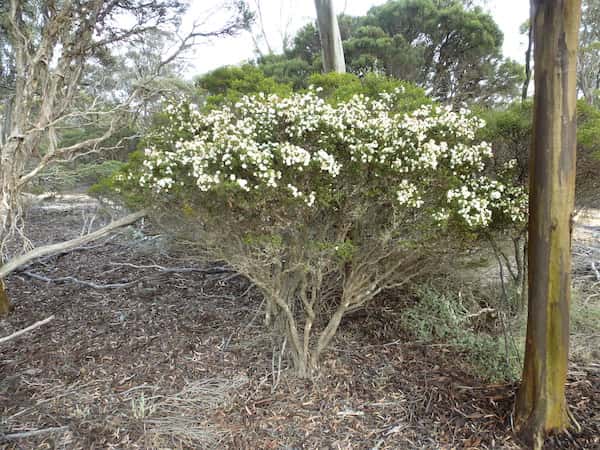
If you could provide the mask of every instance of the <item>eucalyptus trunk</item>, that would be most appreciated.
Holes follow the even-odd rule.
[[[322,51],[323,66],[324,72],[331,72],[346,73],[346,68],[341,37],[339,26],[333,5],[333,0],[315,0],[319,33]]]
[[[0,317],[5,315],[9,313],[11,311],[12,307],[3,282],[1,278],[0,280]]]
[[[530,187],[528,313],[525,359],[521,386],[518,393],[516,407],[516,425],[522,437],[535,449],[541,449],[545,435],[551,431],[564,431],[569,424],[565,391],[568,363],[569,331],[569,311],[571,280],[571,232],[575,185],[576,135],[576,64],[580,15],[580,0],[557,0],[553,1],[534,0],[534,58],[535,65],[534,131],[530,167]]]

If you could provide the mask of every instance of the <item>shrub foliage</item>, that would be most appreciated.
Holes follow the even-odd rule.
[[[491,227],[525,220],[525,198],[522,189],[486,175],[485,164],[491,156],[490,144],[475,139],[484,122],[467,112],[426,104],[406,114],[406,102],[415,102],[415,95],[406,95],[402,85],[374,97],[357,94],[346,100],[325,101],[319,88],[285,97],[263,94],[241,98],[237,103],[203,112],[186,102],[167,109],[168,121],[153,131],[146,141],[143,154],[118,181],[153,202],[171,227],[186,235],[211,258],[224,260],[255,283],[266,299],[266,322],[281,333],[298,374],[307,375],[318,366],[319,357],[331,342],[345,314],[365,305],[384,289],[405,284],[443,257],[456,236],[472,235]]]

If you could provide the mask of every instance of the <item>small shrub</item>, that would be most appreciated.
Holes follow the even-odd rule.
[[[292,89],[290,84],[280,83],[273,78],[268,76],[259,68],[251,64],[247,64],[240,66],[228,66],[219,68],[199,78],[195,81],[195,85],[207,93],[206,102],[207,108],[215,108],[221,105],[226,104],[233,105],[245,95],[260,93],[284,95],[290,94]]]
[[[346,101],[330,103],[319,97],[318,89],[287,97],[263,94],[243,98],[233,106],[224,106],[204,114],[187,103],[168,108],[169,121],[146,138],[143,159],[132,160],[127,173],[121,173],[113,180],[121,190],[157,206],[156,217],[199,247],[209,258],[223,260],[253,281],[266,298],[266,321],[285,336],[296,371],[304,376],[317,367],[319,357],[333,339],[344,315],[366,304],[385,288],[406,284],[428,266],[447,256],[449,247],[487,228],[525,220],[525,199],[521,189],[485,175],[485,162],[491,156],[489,144],[475,140],[475,131],[484,124],[466,111],[456,111],[427,104],[409,113],[401,113],[405,90],[400,86],[375,98],[356,94]]]
[[[60,192],[72,190],[82,186],[88,186],[109,178],[124,167],[124,163],[119,161],[111,160],[106,160],[99,162],[92,162],[80,164],[71,163],[52,165],[48,166],[37,178],[34,190],[43,192],[54,191]]]
[[[480,305],[465,304],[464,299],[452,292],[443,293],[434,288],[424,287],[417,292],[417,303],[405,311],[402,318],[403,326],[419,340],[424,343],[443,343],[454,347],[464,353],[465,361],[482,378],[493,381],[517,379],[520,373],[522,357],[520,351],[521,345],[515,343],[513,335],[508,336],[508,344],[500,328],[494,335],[490,331],[476,330],[474,326],[472,311]],[[520,334],[519,327],[513,333],[518,336]]]
[[[348,73],[328,73],[324,74],[314,74],[308,78],[308,84],[320,90],[319,96],[334,104],[350,101],[355,95],[363,95],[370,98],[376,98],[383,93],[393,94],[397,90],[402,90],[402,100],[393,105],[395,112],[411,112],[424,105],[432,105],[432,100],[426,96],[424,90],[410,83],[374,73],[369,73],[362,77]]]
[[[571,328],[573,333],[584,334],[592,334],[600,329],[600,305],[592,302],[586,303],[579,301],[577,293],[576,295],[576,301],[573,301],[571,307],[571,320],[572,324]]]
[[[572,299],[570,311],[570,355],[576,359],[585,363],[596,361],[600,358],[600,296],[597,289],[594,290],[595,285],[591,282],[592,289],[579,288],[572,291]]]

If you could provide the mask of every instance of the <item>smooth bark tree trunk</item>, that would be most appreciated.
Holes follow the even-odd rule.
[[[524,102],[527,99],[529,87],[531,79],[531,55],[533,48],[533,27],[534,17],[533,19],[534,6],[533,4],[534,0],[530,0],[530,20],[528,32],[528,45],[525,54],[525,79],[522,88],[521,100]]]
[[[317,20],[322,51],[323,66],[324,72],[331,72],[346,73],[346,68],[341,37],[339,26],[333,5],[333,0],[315,0],[315,4],[317,13]]]
[[[9,313],[11,311],[12,307],[11,302],[10,304],[9,298],[6,291],[5,286],[1,278],[0,279],[0,317],[5,315]]]
[[[528,315],[525,360],[521,386],[518,393],[516,405],[516,425],[521,436],[535,449],[541,449],[545,435],[552,431],[564,431],[569,424],[565,387],[567,377],[569,334],[569,311],[571,280],[571,223],[574,204],[576,145],[576,64],[580,15],[580,0],[534,0],[534,60],[535,64],[534,131],[530,167]]]

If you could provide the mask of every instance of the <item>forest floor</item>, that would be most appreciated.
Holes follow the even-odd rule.
[[[16,310],[0,322],[0,338],[54,314],[54,320],[17,339],[0,345],[0,447],[12,449],[56,448],[75,449],[225,448],[251,449],[521,449],[510,428],[516,384],[489,384],[477,379],[463,361],[460,350],[452,346],[419,344],[399,326],[404,300],[387,294],[358,317],[346,319],[329,353],[324,358],[320,375],[310,382],[292,377],[262,325],[260,314],[261,297],[245,279],[219,265],[200,265],[166,245],[163,238],[137,226],[86,247],[37,261],[7,278],[7,288]],[[600,366],[597,352],[593,360],[571,360],[567,394],[577,425],[569,434],[549,438],[546,449],[600,449]],[[97,206],[84,197],[63,201],[54,200],[32,209],[28,217],[33,242],[45,244],[79,236]],[[600,243],[600,228],[582,228],[583,238]],[[186,268],[170,272],[163,268]]]

